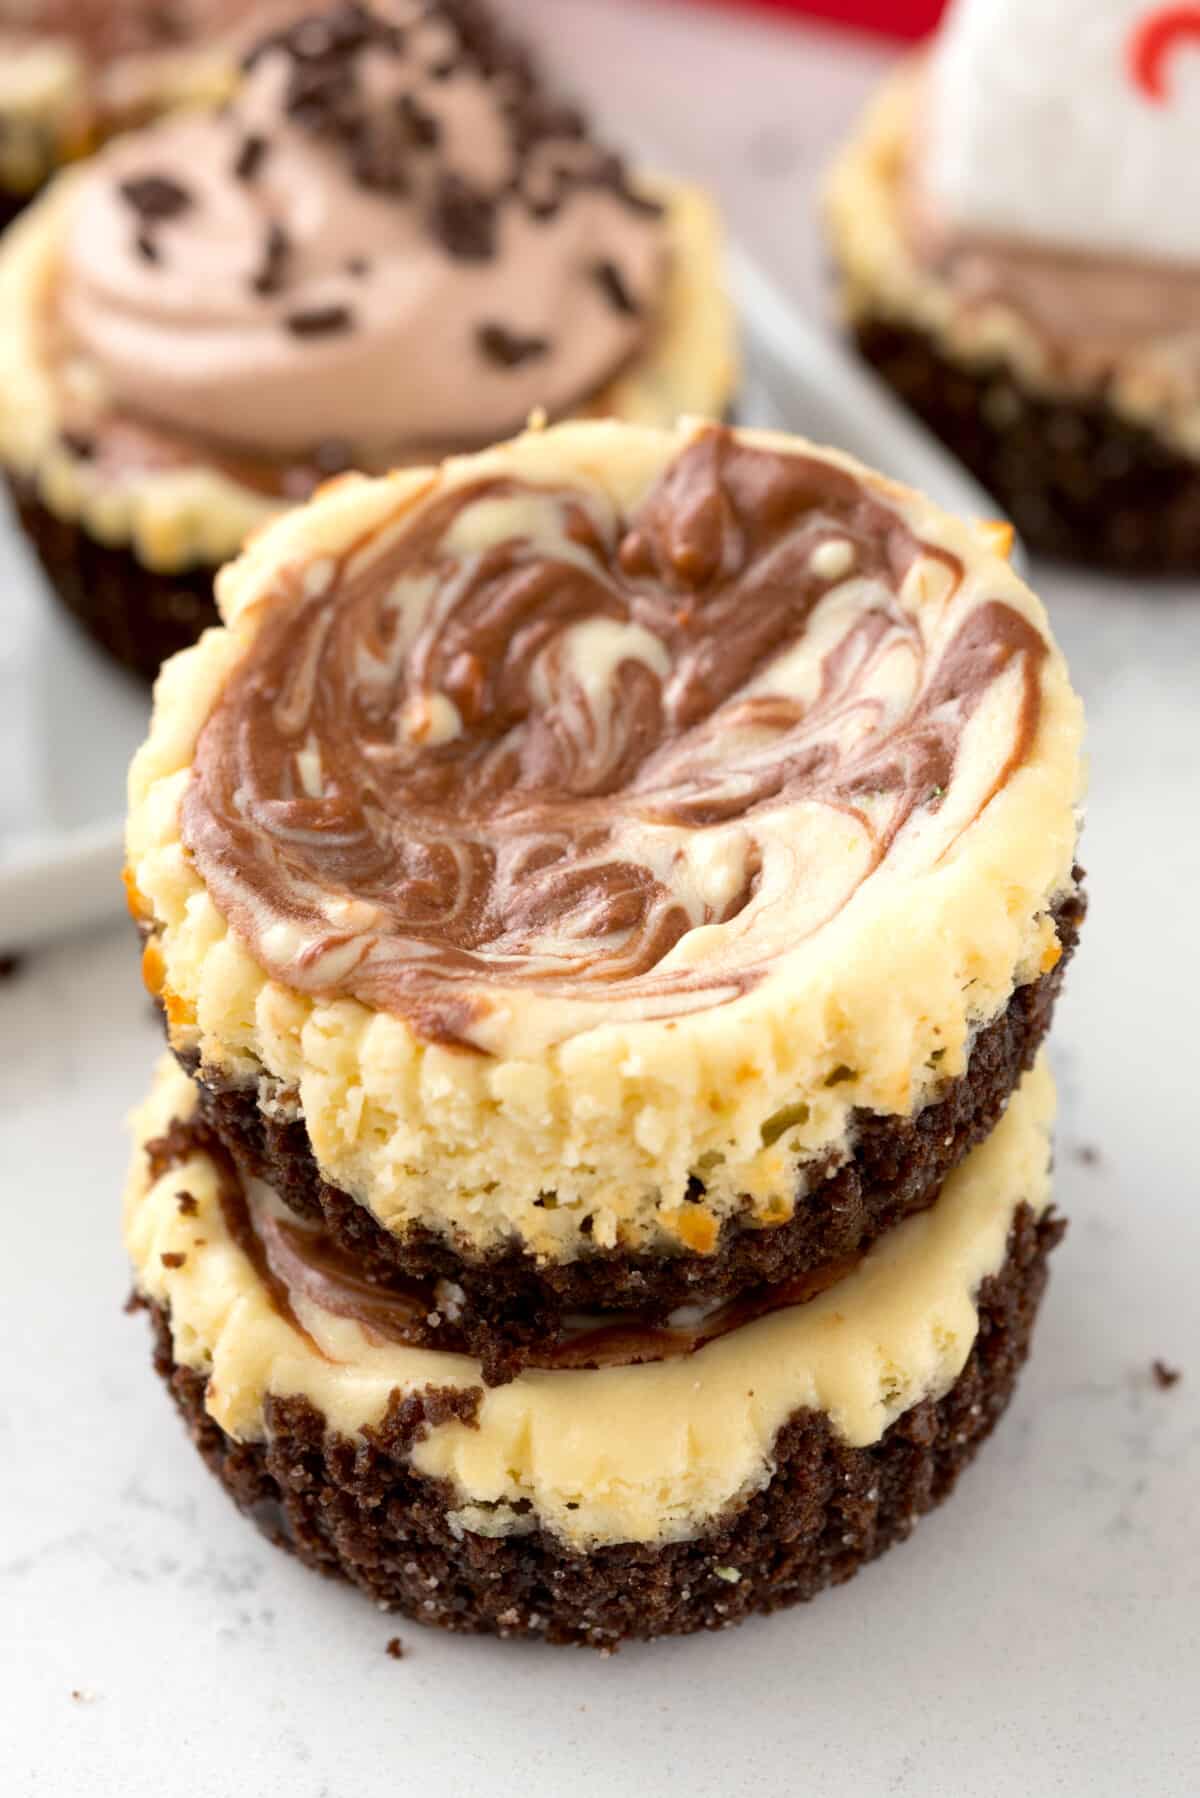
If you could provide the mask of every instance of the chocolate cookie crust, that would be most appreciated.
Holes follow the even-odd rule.
[[[270,1401],[266,1442],[235,1443],[204,1411],[205,1377],[175,1364],[168,1318],[153,1306],[156,1369],[166,1380],[199,1452],[241,1508],[276,1542],[322,1572],[348,1578],[378,1605],[448,1629],[613,1648],[624,1640],[728,1627],[751,1613],[775,1611],[850,1578],[860,1567],[909,1534],[917,1518],[945,1498],[1007,1405],[1026,1354],[1047,1276],[1047,1258],[1066,1226],[1049,1213],[1039,1221],[1023,1206],[1015,1216],[1004,1266],[979,1289],[979,1333],[963,1372],[941,1400],[925,1400],[898,1419],[876,1445],[854,1450],[838,1440],[824,1415],[797,1410],[778,1436],[771,1483],[698,1539],[661,1545],[625,1545],[584,1553],[570,1550],[538,1528],[517,1537],[487,1538],[454,1530],[447,1517],[451,1493],[412,1472],[408,1450],[447,1397],[435,1391],[397,1406],[379,1427],[353,1440],[327,1432],[322,1414],[304,1399]]]
[[[1002,359],[968,365],[949,357],[929,334],[892,318],[868,317],[855,322],[854,333],[861,354],[994,496],[1032,549],[1058,558],[1130,572],[1195,573],[1200,567],[1200,464],[1164,443],[1150,430],[1121,417],[1100,397],[1050,396],[1029,390]]]
[[[90,637],[124,667],[148,683],[155,678],[163,660],[194,642],[202,631],[219,623],[213,592],[214,569],[203,565],[165,574],[148,569],[129,549],[101,544],[76,523],[57,517],[42,501],[33,483],[8,473],[8,487],[23,528],[57,597]]]
[[[287,1122],[261,1112],[254,1087],[218,1084],[193,1064],[184,1066],[197,1081],[201,1115],[242,1173],[266,1180],[298,1216],[321,1220],[336,1243],[355,1258],[364,1276],[384,1284],[398,1279],[447,1280],[462,1290],[454,1321],[455,1343],[480,1359],[487,1384],[509,1381],[527,1362],[560,1340],[571,1313],[635,1312],[645,1325],[661,1323],[678,1306],[731,1299],[863,1253],[895,1223],[933,1203],[946,1176],[993,1128],[1044,1038],[1085,910],[1085,899],[1077,892],[1061,902],[1054,913],[1062,954],[1053,971],[1014,992],[1005,1011],[978,1035],[965,1073],[949,1083],[941,1098],[911,1117],[859,1114],[853,1158],[814,1181],[786,1224],[754,1228],[730,1219],[712,1255],[652,1254],[597,1248],[573,1261],[539,1263],[518,1246],[483,1257],[467,1258],[446,1239],[425,1230],[395,1237],[349,1195],[321,1179],[303,1120]]]

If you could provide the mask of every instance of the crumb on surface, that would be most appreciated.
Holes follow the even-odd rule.
[[[1075,1148],[1074,1155],[1077,1162],[1081,1165],[1088,1167],[1094,1167],[1099,1165],[1101,1161],[1101,1152],[1093,1143],[1081,1143]]]
[[[163,1252],[160,1257],[162,1265],[169,1269],[178,1269],[185,1265],[187,1257],[185,1252]]]
[[[387,1641],[385,1653],[391,1658],[397,1660],[404,1658],[405,1651],[403,1643],[400,1637],[394,1636]]]
[[[11,951],[0,951],[0,982],[14,977],[20,972],[25,958],[21,954]]]
[[[1152,1364],[1152,1374],[1155,1385],[1161,1390],[1167,1390],[1175,1386],[1182,1378],[1182,1370],[1173,1367],[1161,1358],[1155,1358]]]

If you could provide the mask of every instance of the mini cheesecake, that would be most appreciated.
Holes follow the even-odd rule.
[[[495,450],[376,480],[349,476],[262,533],[217,583],[224,623],[161,674],[150,736],[131,769],[127,879],[150,984],[206,1125],[233,1165],[415,1311],[424,1345],[466,1350],[498,1385],[594,1328],[704,1330],[833,1278],[936,1198],[944,1180],[996,1123],[1042,1041],[1083,910],[1076,859],[1082,715],[1041,606],[984,533],[842,456],[792,439],[693,422],[670,431],[590,421],[531,432]]]
[[[963,71],[935,49],[932,60],[906,65],[877,95],[833,168],[827,196],[827,219],[842,318],[863,356],[982,482],[1033,548],[1064,559],[1124,570],[1196,573],[1200,568],[1200,370],[1196,350],[1200,295],[1200,239],[1189,261],[1022,234],[1011,209],[1002,228],[985,229],[954,217],[935,186],[931,155],[947,116],[969,134],[975,116],[956,90]],[[1077,160],[1096,144],[1087,116],[1070,123],[1072,100],[1066,92],[1036,115],[1052,140],[1074,130]],[[1037,182],[1028,167],[1041,148],[1022,141],[1023,120],[1010,123],[1012,163],[1027,168],[1029,209]],[[1167,155],[1161,193],[1144,197],[1157,217],[1171,188],[1173,163]],[[1023,72],[987,98],[993,109],[1026,86]],[[1015,55],[1021,54],[1019,26],[991,8]],[[958,7],[953,19],[962,32],[971,28],[970,8]],[[1099,136],[1119,144],[1118,125],[1100,122]],[[1096,20],[1095,45],[1107,45],[1111,30]],[[1038,63],[1038,82],[1057,79]],[[1178,215],[1190,232],[1192,213]]]
[[[0,223],[13,218],[52,175],[109,136],[179,106],[221,98],[232,86],[239,57],[256,35],[306,11],[303,0],[121,0],[0,0]]]
[[[192,1082],[167,1058],[135,1120],[135,1155],[126,1195],[125,1230],[139,1301],[152,1311],[157,1363],[205,1460],[239,1505],[310,1566],[347,1577],[379,1605],[449,1629],[613,1647],[625,1639],[716,1628],[810,1598],[907,1536],[920,1516],[946,1496],[1006,1406],[1027,1350],[1052,1248],[1063,1230],[1048,1207],[1052,1085],[1042,1063],[1023,1079],[996,1130],[951,1173],[933,1207],[899,1224],[827,1287],[778,1295],[755,1316],[728,1319],[694,1338],[645,1328],[636,1359],[628,1339],[580,1340],[570,1358],[551,1354],[503,1387],[489,1389],[471,1356],[413,1346],[407,1311],[361,1277],[321,1224],[299,1225],[269,1184],[244,1179],[201,1118]]]
[[[232,100],[124,135],[28,210],[0,249],[0,454],[24,528],[61,600],[120,661],[146,675],[215,620],[213,574],[253,530],[346,467],[384,470],[487,444],[520,429],[530,416],[604,415],[668,425],[683,411],[723,415],[735,384],[733,336],[712,206],[698,191],[632,179],[477,5],[463,0],[330,6],[258,41]]]

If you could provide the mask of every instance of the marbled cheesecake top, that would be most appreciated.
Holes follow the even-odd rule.
[[[699,424],[668,433],[572,424],[386,482],[349,481],[261,538],[219,584],[227,628],[166,670],[153,729],[131,775],[130,873],[177,1046],[198,1052],[217,1079],[268,1078],[273,1097],[303,1113],[322,1171],[399,1231],[419,1221],[478,1249],[517,1236],[539,1255],[574,1255],[590,1244],[713,1246],[720,1219],[749,1205],[760,1222],[789,1217],[810,1159],[845,1153],[855,1107],[906,1114],[964,1067],[974,1031],[1058,958],[1051,905],[1072,887],[1081,715],[1039,604],[984,538],[844,458],[799,442]]]

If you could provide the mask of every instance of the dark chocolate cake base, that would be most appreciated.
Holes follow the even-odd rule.
[[[156,1361],[208,1466],[272,1540],[320,1571],[348,1578],[378,1605],[448,1629],[613,1648],[623,1640],[716,1629],[811,1598],[908,1536],[918,1518],[947,1496],[1006,1406],[1026,1354],[1047,1275],[1047,1258],[1065,1226],[1050,1215],[1037,1222],[1024,1206],[1013,1221],[1005,1264],[979,1289],[979,1336],[959,1380],[939,1401],[925,1400],[896,1421],[877,1444],[857,1450],[839,1442],[823,1414],[798,1410],[776,1438],[776,1473],[767,1486],[694,1541],[573,1551],[543,1531],[500,1539],[455,1534],[447,1519],[449,1491],[412,1473],[408,1450],[428,1419],[470,1408],[473,1395],[432,1391],[395,1406],[381,1427],[354,1440],[328,1433],[321,1414],[303,1399],[271,1401],[266,1442],[236,1444],[206,1415],[203,1376],[175,1365],[168,1319],[155,1307]]]
[[[1165,444],[1150,430],[1119,417],[1104,401],[1040,394],[1026,388],[1008,364],[998,359],[972,366],[949,358],[930,335],[892,319],[874,318],[857,321],[854,333],[862,355],[988,490],[1032,549],[1062,559],[1126,572],[1195,573],[1200,569],[1200,464]]]
[[[42,501],[33,484],[10,474],[7,481],[20,522],[57,597],[90,637],[121,665],[146,681],[153,681],[163,660],[194,642],[204,629],[219,622],[213,593],[214,569],[203,565],[168,575],[147,569],[127,546],[113,547],[99,542],[78,524],[59,518]]]
[[[489,1385],[512,1378],[530,1356],[559,1341],[570,1314],[628,1311],[650,1326],[662,1322],[678,1306],[736,1298],[859,1255],[897,1222],[932,1203],[949,1172],[992,1130],[1047,1033],[1067,962],[1075,946],[1086,903],[1078,893],[1061,903],[1055,914],[1063,954],[1053,971],[1015,991],[1005,1011],[978,1035],[965,1073],[949,1083],[940,1098],[911,1117],[859,1113],[853,1158],[812,1183],[789,1222],[766,1228],[727,1223],[712,1255],[660,1254],[596,1248],[568,1263],[539,1263],[518,1246],[471,1260],[430,1230],[394,1236],[347,1193],[321,1180],[303,1121],[283,1122],[261,1112],[254,1087],[219,1084],[193,1064],[184,1064],[198,1083],[201,1114],[244,1176],[263,1178],[298,1216],[321,1220],[338,1246],[354,1257],[364,1276],[381,1283],[406,1279],[451,1281],[463,1290],[455,1321],[456,1341],[480,1358]]]

